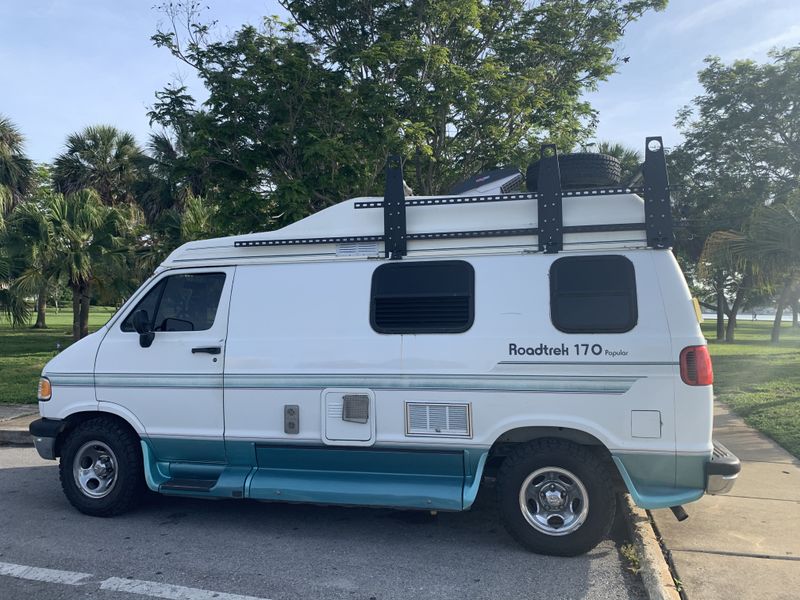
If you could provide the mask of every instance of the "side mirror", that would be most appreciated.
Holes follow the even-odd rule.
[[[134,328],[139,335],[139,342],[141,347],[146,348],[150,347],[154,339],[155,335],[150,326],[150,320],[147,311],[143,310],[138,310],[133,314],[132,323]]]

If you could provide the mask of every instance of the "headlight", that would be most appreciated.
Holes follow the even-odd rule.
[[[45,377],[41,377],[39,381],[38,387],[38,391],[37,396],[39,401],[46,401],[50,400],[52,396],[52,392],[51,383],[49,379]]]

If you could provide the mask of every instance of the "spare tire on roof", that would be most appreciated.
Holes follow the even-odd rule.
[[[574,153],[559,156],[559,165],[562,188],[567,189],[602,187],[619,185],[621,178],[621,163],[614,157],[606,154],[590,153]],[[529,165],[526,172],[526,186],[528,191],[533,192],[538,191],[539,161],[537,160]]]

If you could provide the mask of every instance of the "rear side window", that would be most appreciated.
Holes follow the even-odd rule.
[[[371,325],[376,332],[389,334],[459,333],[467,331],[472,325],[474,318],[474,270],[471,264],[463,261],[438,261],[434,262],[400,262],[381,265],[374,271],[372,279],[370,317]]]
[[[225,273],[203,273],[199,274],[181,274],[170,276],[162,280],[152,289],[146,295],[129,314],[121,325],[122,331],[133,331],[133,314],[139,310],[145,310],[150,318],[153,331],[200,331],[210,329],[213,325],[225,279]]]
[[[568,333],[620,333],[629,331],[636,325],[638,317],[634,267],[630,260],[622,256],[593,256],[589,257],[567,257],[556,260],[550,270],[551,319],[556,329]]]

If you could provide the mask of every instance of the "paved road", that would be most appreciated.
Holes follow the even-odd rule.
[[[519,548],[500,526],[491,493],[484,493],[469,513],[430,515],[388,510],[306,506],[235,501],[213,501],[152,497],[139,511],[112,519],[91,518],[74,511],[62,495],[54,462],[41,461],[32,449],[0,447],[0,597],[4,600],[59,599],[129,599],[155,597],[182,600],[240,600],[244,595],[275,600],[494,599],[645,599],[641,583],[624,569],[615,541],[608,540],[586,556],[568,559],[534,555]]]

